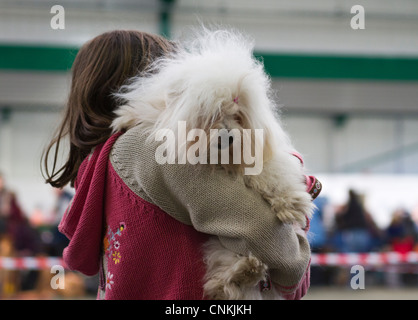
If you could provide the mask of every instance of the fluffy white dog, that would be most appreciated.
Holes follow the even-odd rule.
[[[211,149],[211,156],[215,145],[220,159],[223,150],[228,150],[228,161],[209,161],[219,157],[208,157],[208,163],[214,166],[221,166],[230,174],[244,175],[245,184],[258,192],[270,203],[273,214],[283,222],[304,225],[313,210],[311,196],[307,193],[303,169],[297,158],[292,155],[294,149],[287,135],[282,129],[277,113],[277,107],[271,97],[271,85],[269,77],[265,74],[262,63],[253,57],[253,42],[236,32],[222,30],[212,31],[204,29],[194,34],[193,40],[179,44],[173,54],[155,62],[147,74],[142,74],[122,89],[117,96],[125,103],[116,111],[117,117],[112,124],[114,132],[140,125],[149,132],[149,139],[154,140],[160,130],[170,130],[175,133],[180,150],[187,150],[193,144],[199,144],[199,151]],[[266,293],[262,293],[258,285],[260,281],[265,280],[268,273],[267,266],[252,255],[240,256],[224,248],[215,237],[207,244],[205,249],[207,270],[204,288],[206,296],[210,299],[252,299],[279,298],[274,289]],[[206,141],[189,141],[178,136],[178,123],[186,121],[187,130],[200,129],[210,138]],[[212,129],[227,129],[227,140],[222,134],[216,135],[210,134]],[[258,174],[252,174],[248,170],[255,167],[256,163],[262,163],[262,171]],[[239,159],[233,157],[237,152],[241,153]],[[252,164],[244,160],[252,156]],[[261,129],[262,134],[256,134],[256,129]],[[250,129],[250,136],[244,129]]]

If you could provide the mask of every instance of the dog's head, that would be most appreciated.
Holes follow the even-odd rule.
[[[245,168],[252,167],[257,163],[261,163],[270,156],[269,149],[269,140],[265,131],[262,123],[256,124],[251,120],[253,120],[251,107],[248,103],[245,91],[239,88],[235,90],[229,90],[225,87],[218,90],[214,94],[219,101],[216,108],[212,108],[208,105],[201,111],[196,127],[203,129],[207,138],[205,147],[200,149],[207,149],[207,162],[212,165],[219,165],[229,172],[235,174],[241,174],[245,173]],[[190,140],[187,145],[187,149],[193,144],[205,143],[205,141]],[[245,83],[245,79],[241,79],[240,84]]]

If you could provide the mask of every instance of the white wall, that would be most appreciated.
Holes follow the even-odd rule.
[[[313,172],[334,172],[347,173],[360,172],[383,173],[418,174],[418,117],[411,119],[404,117],[393,119],[389,117],[379,118],[355,116],[349,116],[345,124],[338,128],[332,117],[326,117],[312,116],[308,117],[299,115],[285,116],[285,123],[295,145],[307,158],[307,164]]]
[[[27,215],[31,214],[35,208],[39,208],[46,212],[50,212],[54,199],[52,188],[44,183],[40,170],[41,154],[49,141],[56,126],[60,114],[55,112],[19,111],[14,109],[10,116],[10,120],[6,121],[0,121],[0,170],[5,176],[7,185],[17,193],[18,199]]]

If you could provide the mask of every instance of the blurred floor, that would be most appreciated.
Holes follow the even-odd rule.
[[[366,287],[367,288],[355,290],[348,287],[311,287],[308,293],[304,298],[304,300],[418,300],[418,287],[414,288],[402,288]]]

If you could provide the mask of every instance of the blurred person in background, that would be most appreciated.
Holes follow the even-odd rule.
[[[65,188],[54,188],[54,193],[56,197],[56,199],[55,204],[53,210],[53,224],[57,226],[60,222],[73,197],[73,195],[70,191]]]
[[[0,257],[10,257],[14,256],[15,252],[14,248],[13,241],[8,231],[9,223],[9,219],[11,215],[12,207],[12,200],[13,196],[11,192],[6,189],[4,176],[0,172]],[[0,269],[0,297],[6,297],[14,293],[17,289],[18,283],[17,273],[13,271]]]
[[[0,232],[1,236],[10,239],[15,250],[19,252],[20,255],[26,255],[31,254],[39,250],[39,243],[36,239],[36,236],[27,219],[17,200],[15,193],[7,189],[4,178],[0,173]]]
[[[308,239],[311,246],[312,252],[318,253],[322,253],[327,251],[327,237],[328,237],[326,228],[323,221],[324,209],[327,204],[328,200],[322,197],[318,197],[314,202],[317,208],[310,222],[310,231],[308,234]]]
[[[22,220],[23,218],[22,212],[16,200],[15,194],[6,188],[5,180],[4,176],[0,173],[0,234],[3,235],[9,234],[12,228],[14,223]]]
[[[403,209],[398,209],[393,212],[391,221],[389,225],[385,230],[385,245],[384,250],[391,251],[403,254],[413,251],[418,241],[418,234],[417,225],[407,211]],[[386,265],[385,282],[390,287],[398,287],[406,285],[417,285],[418,277],[416,273],[416,265],[395,265]]]
[[[14,193],[7,188],[4,177],[0,173],[0,256],[14,257],[35,255],[39,252],[41,247],[39,237],[35,229],[33,229],[21,208]],[[13,295],[22,289],[33,284],[33,273],[20,273],[15,270],[0,270],[0,277],[1,293],[6,296]]]
[[[317,208],[314,213],[312,218],[310,222],[310,227],[308,235],[308,239],[311,246],[311,252],[321,254],[326,253],[330,251],[329,242],[329,237],[328,230],[324,222],[325,211],[328,205],[328,199],[324,197],[318,197],[314,202]],[[332,284],[333,276],[334,278],[335,268],[330,267],[326,268],[322,266],[311,266],[311,285],[328,285]]]
[[[341,252],[355,252],[360,253],[369,252],[379,245],[381,234],[373,219],[365,209],[360,197],[355,191],[350,189],[349,192],[349,199],[346,205],[338,212],[336,212],[335,222],[336,224],[333,245]]]
[[[54,188],[55,202],[53,209],[52,215],[53,215],[52,219],[51,234],[51,238],[49,244],[46,249],[48,255],[53,256],[62,256],[63,249],[70,243],[66,236],[59,232],[58,227],[61,220],[73,197],[73,194],[65,188]]]
[[[417,226],[412,219],[410,214],[406,211],[402,209],[397,209],[393,214],[392,219],[389,225],[385,231],[387,249],[390,251],[394,251],[400,253],[405,253],[409,252],[413,250],[418,239],[418,235]]]
[[[344,253],[366,253],[380,248],[381,242],[381,232],[370,215],[364,207],[364,199],[351,188],[348,192],[349,197],[347,203],[335,212],[335,224],[330,239],[330,243],[334,250]],[[346,285],[350,284],[350,279],[352,275],[348,268],[340,267],[335,272],[333,281],[338,285]]]

